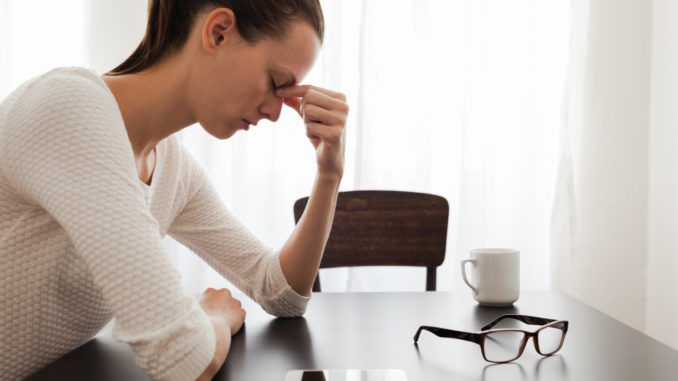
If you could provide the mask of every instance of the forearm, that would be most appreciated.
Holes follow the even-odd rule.
[[[309,296],[331,228],[337,200],[339,184],[343,174],[345,143],[344,132],[348,111],[345,95],[332,91],[308,85],[283,87],[276,90],[276,95],[282,98],[285,104],[294,109],[302,118],[306,126],[306,134],[315,150],[318,174],[306,208],[294,231],[280,252],[280,263],[282,271],[288,283],[294,291],[303,296]]]
[[[227,355],[230,348],[231,340],[231,331],[226,321],[221,316],[210,316],[210,319],[213,325],[215,333],[216,345],[214,357],[206,369],[199,377],[196,381],[211,380],[216,373],[217,373],[225,361]]]
[[[290,237],[280,251],[280,262],[283,273],[292,289],[300,295],[309,296],[316,276],[325,246],[332,226],[341,176],[337,175],[328,175],[318,174],[305,210]]]

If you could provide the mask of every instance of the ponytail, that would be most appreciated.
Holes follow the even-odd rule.
[[[106,75],[118,75],[136,73],[144,70],[180,50],[187,41],[197,17],[201,12],[222,7],[231,9],[234,13],[239,34],[248,42],[253,44],[264,38],[280,38],[284,36],[291,22],[297,20],[307,21],[314,29],[322,43],[324,32],[324,22],[319,0],[149,0],[147,28],[144,37],[134,52],[122,63],[112,70]]]

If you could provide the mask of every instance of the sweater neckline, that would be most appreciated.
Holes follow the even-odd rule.
[[[147,184],[136,176],[138,181],[142,186],[146,190],[153,190],[158,180],[158,176],[162,167],[162,163],[164,162],[164,149],[163,145],[168,138],[165,138],[155,146],[156,152],[156,160],[155,167],[151,179],[151,185]],[[117,107],[119,113],[122,121],[122,114],[119,105],[115,96],[104,80],[99,76],[95,70],[84,68],[96,78],[106,91],[113,99]],[[131,141],[129,144],[131,150]]]
[[[163,139],[160,143],[157,144],[155,148],[156,155],[156,159],[155,166],[151,178],[151,185],[147,184],[143,181],[137,177],[138,181],[142,184],[145,189],[153,189],[155,185],[158,181],[158,179],[162,165],[164,156],[164,149],[163,145],[167,139]]]

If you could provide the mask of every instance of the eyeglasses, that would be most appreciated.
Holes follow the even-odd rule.
[[[549,356],[555,354],[562,347],[568,328],[568,321],[549,319],[523,315],[503,315],[481,328],[483,332],[475,333],[452,330],[429,326],[420,326],[413,339],[416,345],[422,330],[426,330],[440,337],[459,339],[476,343],[480,345],[482,354],[486,361],[496,363],[505,363],[513,361],[521,356],[528,340],[532,337],[536,351],[543,356]],[[516,329],[504,329],[488,330],[504,319],[514,319],[530,325],[542,325],[534,332]]]

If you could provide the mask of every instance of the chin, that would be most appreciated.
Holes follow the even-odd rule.
[[[237,130],[234,129],[227,126],[218,126],[216,129],[212,126],[202,126],[204,130],[209,134],[218,139],[223,140],[227,139],[233,136]]]

